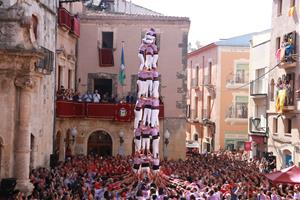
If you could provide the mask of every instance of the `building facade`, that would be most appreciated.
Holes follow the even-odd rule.
[[[1,85],[0,96],[0,102],[3,119],[0,123],[0,128],[1,132],[0,137],[1,142],[0,147],[0,178],[16,178],[16,189],[26,192],[30,192],[33,186],[30,182],[29,177],[30,169],[40,166],[49,166],[50,158],[52,151],[54,124],[54,119],[55,61],[56,23],[56,16],[57,8],[56,1],[48,1],[44,0],[38,1],[31,0],[25,1],[9,0],[0,5],[0,81]]]
[[[188,87],[190,91],[187,101],[188,113],[187,143],[192,140],[198,139],[199,147],[199,152],[223,149],[237,150],[244,148],[244,142],[248,137],[247,130],[248,94],[249,52],[249,42],[252,34],[248,34],[216,42],[203,47],[193,52],[189,53],[188,60],[188,77]]]
[[[91,5],[85,5],[80,16],[81,33],[78,44],[78,67],[76,73],[75,85],[80,94],[93,93],[98,90],[102,98],[117,99],[122,100],[129,94],[135,97],[137,89],[136,84],[139,65],[138,50],[142,39],[149,28],[154,28],[157,33],[157,45],[159,49],[158,71],[160,72],[160,92],[163,103],[160,113],[160,134],[162,138],[167,130],[170,134],[170,138],[161,140],[161,150],[170,158],[185,158],[185,123],[186,69],[187,39],[190,22],[188,18],[174,17],[169,17],[132,4],[130,9],[125,10],[124,1],[109,1],[109,7],[120,10],[99,10]],[[121,152],[129,156],[133,151],[133,123],[132,118],[118,120],[116,115],[128,114],[132,116],[132,105],[118,103],[116,104],[106,100],[99,104],[86,104],[88,112],[81,118],[58,116],[56,124],[56,132],[61,134],[61,140],[71,137],[71,133],[76,126],[77,134],[75,141],[69,146],[73,154],[89,154],[93,146],[100,154],[107,150],[109,155],[115,155]],[[121,52],[124,46],[126,79],[123,87],[119,82],[119,73],[121,62]],[[60,142],[64,150],[68,144]],[[62,159],[67,151],[60,151]],[[98,144],[92,138],[99,139]],[[92,105],[96,107],[92,112]],[[119,2],[118,7],[114,4]]]
[[[250,49],[250,54],[249,77],[250,82],[248,114],[249,122],[249,141],[251,141],[252,146],[250,153],[250,158],[260,158],[264,156],[267,151],[267,147],[268,129],[266,116],[268,105],[267,97],[268,93],[268,74],[270,58],[270,41],[271,31],[267,30],[256,34],[252,37]]]
[[[299,58],[299,39],[298,35],[299,25],[299,16],[296,14],[299,13],[299,1],[287,1],[277,0],[273,2],[271,42],[270,51],[270,69],[273,69],[269,74],[269,91],[268,102],[269,106],[267,112],[267,118],[269,130],[268,149],[276,158],[277,169],[283,168],[290,165],[292,160],[297,165],[300,161],[300,152],[299,133],[300,127],[299,122],[300,118],[299,111],[299,77],[299,72],[300,73],[298,60]]]

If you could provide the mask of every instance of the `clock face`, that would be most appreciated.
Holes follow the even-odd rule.
[[[120,117],[124,117],[127,116],[127,110],[125,108],[121,108],[119,111],[119,115]]]

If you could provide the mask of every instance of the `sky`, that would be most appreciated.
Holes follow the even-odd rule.
[[[176,16],[189,17],[191,22],[189,33],[189,42],[191,42],[193,46],[198,40],[202,46],[215,41],[249,33],[262,31],[271,28],[272,0],[132,0],[132,2],[139,5],[169,16]]]

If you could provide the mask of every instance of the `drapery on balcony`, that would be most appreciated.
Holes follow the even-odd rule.
[[[111,48],[100,48],[98,49],[99,53],[99,66],[102,67],[107,67],[114,66],[114,62],[113,49]]]
[[[63,7],[59,7],[58,10],[58,22],[60,26],[65,28],[66,30],[70,30],[71,28],[71,16],[69,12]]]
[[[71,19],[71,33],[77,37],[80,37],[80,21],[78,17],[74,16],[72,16]]]
[[[241,104],[243,105],[233,105],[229,107],[227,112],[226,114],[226,118],[230,118],[243,119],[247,119],[248,117],[248,108],[246,104]]]
[[[56,116],[58,117],[67,118],[80,117],[84,117],[86,116],[86,112],[85,103],[81,103],[69,101],[56,101]]]
[[[87,103],[86,106],[86,116],[89,117],[93,117],[97,118],[108,119],[113,120],[115,117],[115,108],[116,104],[111,104],[91,103]]]
[[[129,122],[134,120],[134,104],[121,103],[117,104],[103,103],[89,103],[69,101],[56,101],[56,117],[65,118],[97,118],[105,120],[127,121]],[[160,108],[159,116],[160,120],[164,118],[164,104],[162,104],[158,107]]]

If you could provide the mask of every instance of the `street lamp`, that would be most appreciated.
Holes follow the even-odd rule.
[[[124,142],[124,132],[122,128],[119,132],[119,140],[120,144],[119,151],[119,155],[123,156],[124,154],[123,144]]]
[[[120,144],[121,146],[124,142],[124,132],[122,128],[119,133]]]
[[[169,143],[170,134],[168,130],[169,129],[167,129],[164,134],[164,140],[165,148],[164,157],[166,161],[168,157],[168,151],[167,147]]]
[[[71,137],[72,137],[70,140],[73,145],[75,143],[75,139],[77,135],[78,132],[76,127],[72,127],[74,128],[71,128],[70,133],[71,133]]]

